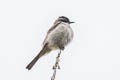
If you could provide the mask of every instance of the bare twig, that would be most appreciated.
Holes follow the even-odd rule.
[[[51,78],[51,80],[55,80],[55,79],[57,68],[60,69],[59,62],[60,61],[59,57],[60,59],[61,49],[56,58],[55,66],[54,64],[53,68],[54,72]]]

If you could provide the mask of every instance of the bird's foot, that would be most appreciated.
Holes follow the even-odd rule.
[[[59,49],[63,50],[66,48],[62,47]]]

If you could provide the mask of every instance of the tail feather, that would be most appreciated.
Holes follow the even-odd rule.
[[[43,48],[35,58],[27,65],[26,69],[30,70],[38,60],[38,59],[48,52],[50,52],[50,50],[47,46],[46,44]]]

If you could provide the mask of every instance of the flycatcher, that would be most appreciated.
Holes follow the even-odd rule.
[[[60,16],[54,23],[52,27],[48,30],[46,37],[43,43],[43,48],[42,49],[34,59],[27,65],[26,69],[30,70],[38,60],[39,58],[46,54],[51,52],[53,50],[59,50],[57,49],[61,50],[64,50],[65,46],[69,43],[70,43],[73,38],[73,32],[70,26],[71,23],[75,23],[73,22],[71,22],[68,18],[64,16]]]

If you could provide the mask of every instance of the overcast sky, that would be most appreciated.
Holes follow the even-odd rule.
[[[52,26],[54,21],[60,16],[66,16],[72,21],[77,22],[71,25],[74,32],[74,38],[70,45],[68,45],[62,53],[60,60],[60,65],[61,69],[57,73],[56,80],[120,80],[120,4],[119,0],[58,0],[4,0],[0,0],[0,76],[0,80],[50,80],[53,72],[52,67],[55,61],[58,51],[54,51],[47,55],[41,58],[32,69],[31,72],[25,69],[26,65],[35,57],[42,47],[42,43],[46,35],[47,30]]]

